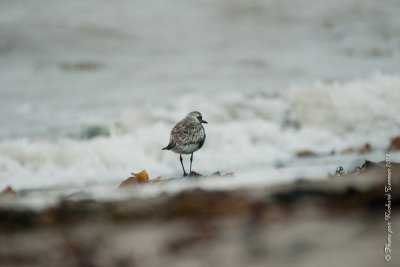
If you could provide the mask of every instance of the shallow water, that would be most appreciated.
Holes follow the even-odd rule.
[[[84,186],[90,184],[118,182],[132,171],[147,169],[152,177],[160,175],[167,177],[179,175],[181,171],[177,155],[160,150],[168,141],[170,128],[190,111],[198,109],[209,123],[206,127],[207,139],[204,148],[195,154],[194,169],[207,175],[215,170],[232,171],[244,176],[301,166],[304,171],[317,168],[317,174],[324,174],[339,165],[353,165],[364,157],[384,160],[384,151],[392,137],[399,134],[400,42],[400,19],[397,13],[400,6],[397,1],[286,1],[178,1],[98,1],[86,1],[82,3],[43,1],[1,1],[0,6],[0,153],[0,189],[9,184],[17,189],[59,186]],[[331,156],[305,161],[295,156],[298,151],[308,149],[325,155],[351,147],[360,147],[368,141],[374,149],[372,155]],[[400,160],[395,153],[392,160]]]

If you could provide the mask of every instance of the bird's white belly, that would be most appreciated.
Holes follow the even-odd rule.
[[[172,150],[176,153],[185,154],[190,154],[198,150],[199,148],[199,143],[195,144],[190,144],[177,147],[176,147]]]

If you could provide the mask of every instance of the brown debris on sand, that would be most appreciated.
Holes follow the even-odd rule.
[[[146,170],[142,170],[141,172],[137,173],[131,173],[131,176],[126,179],[123,181],[121,183],[118,188],[122,188],[130,186],[135,186],[139,184],[145,184],[149,182],[149,176]]]
[[[360,155],[367,154],[371,152],[372,152],[372,146],[368,143],[366,143],[366,144],[357,150],[357,153]]]
[[[384,245],[386,232],[383,214],[386,202],[384,185],[388,182],[386,162],[367,162],[350,172],[340,171],[341,175],[332,179],[296,181],[279,185],[248,188],[209,190],[194,188],[170,194],[166,193],[143,199],[132,194],[128,199],[109,201],[90,199],[64,199],[57,205],[37,211],[28,207],[15,209],[0,205],[0,255],[0,265],[12,267],[21,266],[21,258],[30,266],[201,266],[206,262],[216,266],[227,267],[239,262],[241,266],[263,266],[267,263],[274,266],[286,266],[295,260],[298,266],[316,267],[325,265],[327,254],[333,266],[345,266],[350,262],[355,266],[379,266],[383,260],[383,251],[375,249]],[[400,226],[400,190],[391,190],[391,224]],[[391,184],[393,188],[400,188],[400,164],[391,162]],[[392,257],[392,264],[397,267],[400,263],[400,257]],[[212,176],[223,177],[222,173],[215,172]]]
[[[400,136],[395,136],[397,137],[392,138],[389,146],[387,149],[387,151],[396,151],[400,150]]]
[[[146,170],[144,170],[138,173],[131,173],[131,176],[122,181],[118,188],[130,188],[135,187],[142,184],[155,184],[174,181],[178,179],[182,179],[183,178],[167,178],[163,179],[161,176],[157,176],[157,177],[153,179],[149,179],[149,176]],[[228,172],[222,175],[220,171],[217,171],[208,176],[199,173],[194,171],[193,171],[185,177],[183,179],[190,180],[191,179],[207,178],[216,177],[230,177],[235,176],[235,172]]]
[[[297,157],[313,157],[318,156],[318,154],[310,150],[300,150],[302,151],[298,151],[296,154]]]
[[[7,186],[0,194],[0,198],[15,198],[17,194],[16,195],[16,191],[10,186]]]
[[[373,149],[371,145],[372,144],[366,143],[362,146],[357,148],[358,147],[348,147],[340,151],[339,150],[339,154],[349,154],[358,153],[356,154],[362,155],[370,153],[374,150]],[[318,153],[308,149],[304,149],[296,152],[296,156],[300,158],[313,157],[324,156],[329,155],[333,155],[337,154],[335,150],[331,150],[330,152],[326,153]]]
[[[346,148],[341,151],[340,150],[340,154],[351,154],[356,153],[360,155],[368,154],[368,153],[372,152],[373,149],[371,145],[372,144],[366,143],[363,146],[359,147],[350,147]]]

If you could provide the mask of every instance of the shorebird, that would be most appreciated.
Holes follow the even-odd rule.
[[[184,176],[187,176],[183,163],[182,154],[191,154],[190,161],[190,170],[189,175],[192,171],[193,153],[198,150],[202,147],[205,141],[206,136],[205,131],[202,125],[204,123],[209,123],[203,119],[201,113],[197,111],[192,111],[183,119],[175,125],[171,131],[170,137],[169,144],[161,150],[171,150],[176,153],[180,153],[180,160],[183,170]]]

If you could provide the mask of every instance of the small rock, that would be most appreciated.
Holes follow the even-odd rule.
[[[337,167],[337,168],[335,172],[335,177],[339,177],[343,176],[345,172],[344,173],[344,168],[341,166]]]

